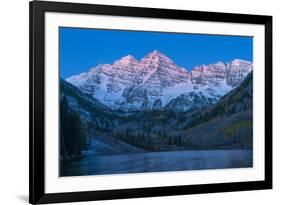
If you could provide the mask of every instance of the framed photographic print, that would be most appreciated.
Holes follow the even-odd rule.
[[[160,196],[265,189],[272,189],[272,17],[268,16],[144,8],[68,3],[32,1],[30,5],[30,203],[35,204]]]

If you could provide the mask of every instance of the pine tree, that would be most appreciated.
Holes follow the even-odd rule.
[[[70,110],[66,96],[63,96],[61,100],[60,111],[60,153],[63,159],[64,158],[71,156],[73,157],[81,155],[82,150],[86,148],[86,138],[84,129],[83,124],[80,118],[79,113],[74,111]]]
[[[68,116],[68,102],[66,97],[64,95],[60,101],[60,155],[63,159],[67,158],[69,154],[68,151],[66,144],[65,136],[67,133],[67,129],[66,125]]]

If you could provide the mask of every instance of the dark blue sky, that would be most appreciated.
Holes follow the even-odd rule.
[[[63,27],[59,29],[60,35],[60,76],[63,78],[86,71],[100,63],[112,63],[116,60],[126,55],[130,54],[139,60],[148,53],[156,49],[163,53],[172,59],[177,65],[182,66],[190,70],[194,66],[204,64],[214,63],[218,61],[228,62],[236,58],[253,61],[253,38],[251,37],[212,35],[188,34],[167,33],[157,32],[125,31],[115,30],[82,29],[76,28],[65,28]]]

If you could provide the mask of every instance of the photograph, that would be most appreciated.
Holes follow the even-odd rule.
[[[220,35],[210,34],[123,30],[65,27],[59,27],[59,170],[59,177],[94,175],[123,174],[218,169],[253,168],[253,36]]]
[[[206,9],[198,10],[188,10],[188,8],[173,9],[157,7],[143,7],[66,2],[30,1],[29,6],[29,183],[29,203],[35,204],[59,203],[184,195],[273,189],[273,154],[272,67],[272,34],[273,15],[253,14],[246,12],[232,13],[225,9],[220,12]]]

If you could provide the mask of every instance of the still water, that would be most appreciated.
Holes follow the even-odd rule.
[[[252,150],[211,150],[206,151],[185,151],[163,152],[157,152],[136,154],[124,155],[88,156],[83,158],[61,162],[61,176],[72,176],[95,175],[109,174],[132,173],[154,172],[169,171],[197,170],[206,169],[238,168],[247,167],[252,167],[253,161],[253,154]]]

